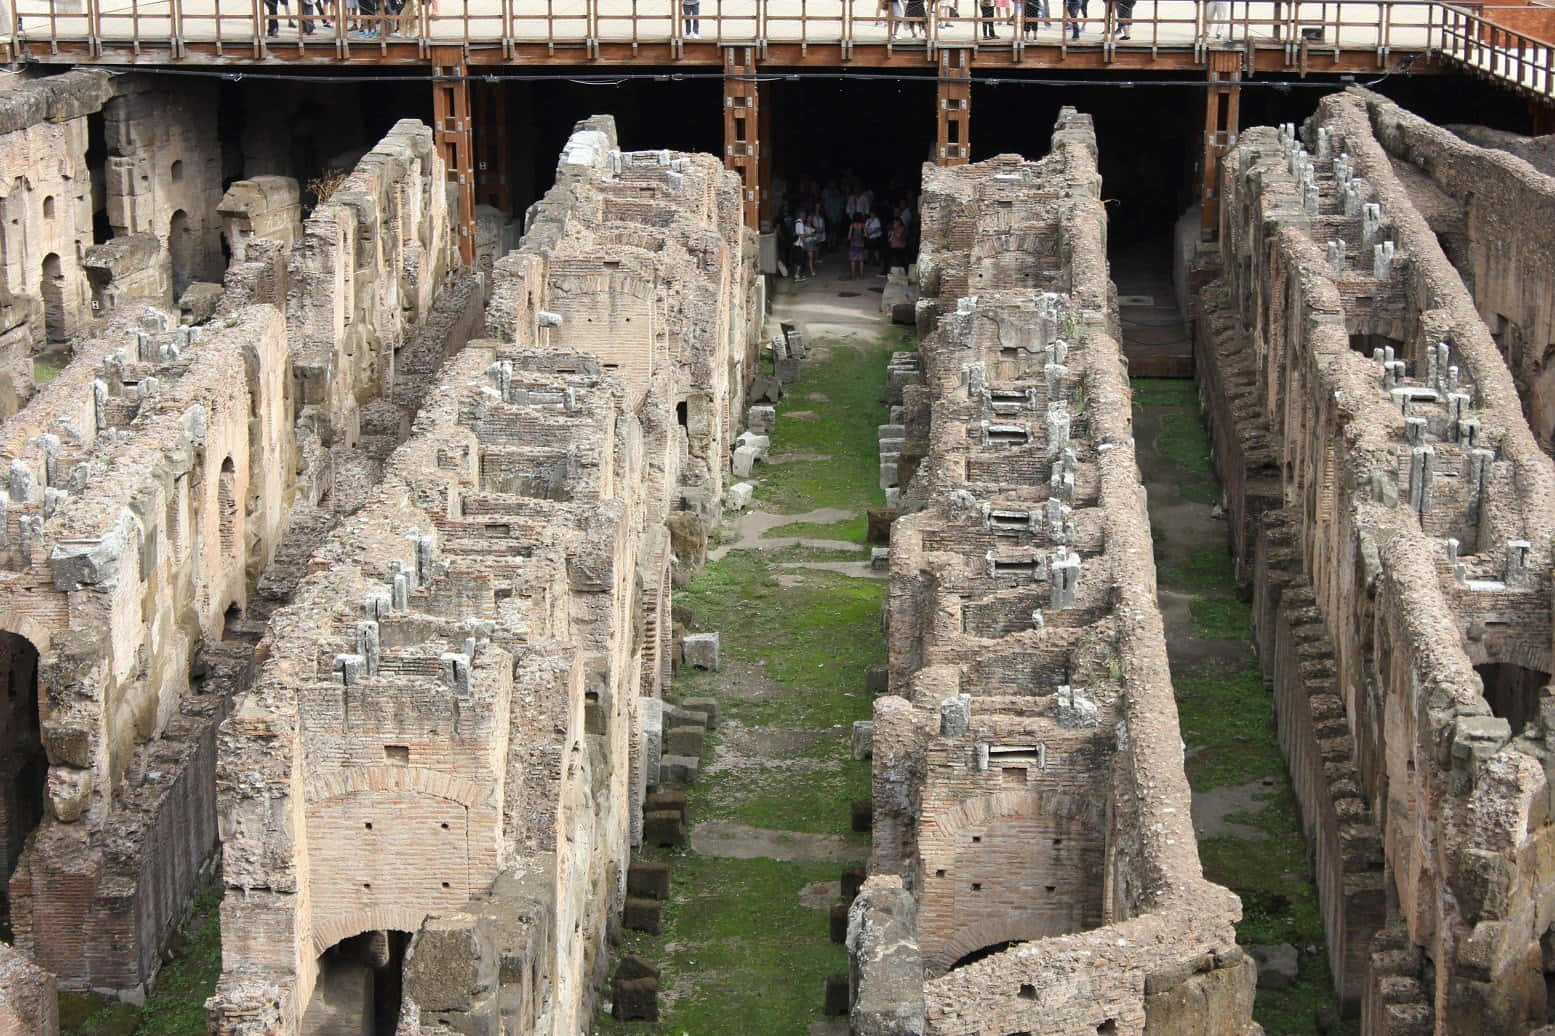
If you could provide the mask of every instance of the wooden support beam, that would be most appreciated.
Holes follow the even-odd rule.
[[[513,202],[509,169],[509,149],[506,99],[508,84],[499,81],[494,83],[478,83],[473,98],[475,105],[475,121],[474,144],[476,152],[476,203],[489,205],[506,214],[511,214]]]
[[[434,104],[434,132],[436,145],[444,161],[448,181],[457,185],[457,210],[452,221],[462,266],[475,266],[475,187],[470,90],[467,74],[468,69],[462,46],[437,46],[432,48]]]
[[[1209,76],[1204,131],[1201,239],[1212,240],[1218,235],[1220,206],[1220,174],[1223,157],[1235,146],[1239,132],[1239,105],[1243,55],[1240,50],[1214,48],[1209,50]]]
[[[760,229],[762,187],[761,183],[759,85],[756,80],[756,48],[752,46],[731,46],[724,49],[724,116],[725,166],[739,173],[742,181],[745,224],[753,229]]]
[[[775,107],[773,95],[776,85],[773,81],[758,84],[758,173],[759,202],[758,213],[758,229],[775,225],[776,215],[772,210],[772,193],[770,189],[773,175],[774,134],[772,124]]]
[[[936,163],[940,165],[957,165],[967,163],[970,159],[971,48],[941,46],[939,53],[937,85],[937,126]]]

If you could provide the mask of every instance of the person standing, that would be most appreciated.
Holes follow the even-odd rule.
[[[1071,38],[1078,38],[1082,33],[1082,20],[1088,17],[1088,0],[1066,0],[1066,8],[1072,21],[1071,30]]]
[[[882,225],[878,216],[874,211],[870,210],[865,221],[865,238],[868,252],[878,261],[884,262]],[[886,271],[882,265],[881,277],[885,275]]]
[[[805,273],[808,255],[808,243],[810,235],[810,231],[802,209],[797,214],[793,222],[793,246],[792,251],[793,279],[795,283],[801,283],[807,279]]]
[[[694,39],[700,39],[699,24],[700,0],[681,0],[681,10],[683,18],[683,30],[685,38]]]
[[[890,230],[888,259],[886,266],[888,275],[890,269],[897,266],[901,266],[905,269],[907,265],[907,229],[898,217],[892,222]]]
[[[850,279],[858,280],[864,277],[863,267],[866,255],[866,241],[864,217],[861,213],[854,213],[847,234],[848,254],[850,266]]]
[[[994,40],[999,38],[994,26],[995,11],[994,0],[980,0],[979,7],[981,18],[981,39],[986,40]]]
[[[906,0],[906,18],[912,38],[917,40],[921,26],[923,34],[927,38],[927,15],[924,0]]]

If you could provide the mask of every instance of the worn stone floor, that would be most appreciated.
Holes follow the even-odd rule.
[[[1196,381],[1137,378],[1133,380],[1136,452],[1147,491],[1158,572],[1158,590],[1186,753],[1186,769],[1194,794],[1193,817],[1206,877],[1232,889],[1242,898],[1244,915],[1237,936],[1242,945],[1287,943],[1297,948],[1299,973],[1293,985],[1283,989],[1259,988],[1254,1014],[1269,1035],[1352,1032],[1353,1026],[1337,1019],[1317,898],[1294,798],[1272,726],[1272,699],[1265,689],[1250,639],[1250,608],[1237,597],[1224,522],[1218,517],[1220,496],[1199,414]]]
[[[869,762],[852,759],[850,725],[872,713],[863,670],[885,659],[880,620],[885,580],[868,566],[864,510],[884,502],[877,483],[876,426],[887,419],[880,397],[891,350],[915,347],[910,334],[878,315],[881,279],[843,280],[844,262],[832,258],[805,285],[779,284],[771,319],[802,326],[808,349],[801,378],[779,403],[770,464],[757,466],[755,502],[744,515],[729,514],[713,538],[709,564],[675,598],[676,617],[691,630],[719,630],[724,665],[718,673],[679,672],[667,697],[714,696],[720,705],[718,730],[710,736],[699,780],[687,789],[692,827],[688,849],[647,853],[671,862],[671,893],[659,936],[626,932],[623,949],[642,954],[662,968],[659,1024],[616,1022],[600,1013],[596,1033],[775,1033],[846,1034],[846,1021],[822,1016],[824,977],[846,969],[846,952],[828,938],[828,908],[837,900],[840,871],[868,859],[868,834],[850,831],[850,802],[869,795]]]

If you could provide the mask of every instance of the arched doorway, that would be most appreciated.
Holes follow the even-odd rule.
[[[60,257],[55,253],[50,253],[43,258],[40,290],[44,305],[44,316],[47,341],[58,343],[68,341],[68,332],[66,321],[64,279]]]
[[[393,1035],[397,1027],[402,995],[402,980],[405,952],[413,933],[403,931],[368,931],[345,939],[326,950],[318,959],[318,975],[301,1024],[302,1036],[333,1036],[338,1033]]]
[[[43,818],[47,759],[41,742],[38,681],[39,651],[28,638],[13,633],[0,631],[0,679],[4,685],[0,693],[0,776],[0,842],[4,847],[4,878],[8,882],[20,856],[27,837]],[[10,911],[8,897],[5,904],[5,921],[8,928]]]
[[[168,234],[168,246],[171,265],[172,295],[175,302],[182,296],[193,279],[194,241],[186,211],[181,209],[174,212],[170,220]]]

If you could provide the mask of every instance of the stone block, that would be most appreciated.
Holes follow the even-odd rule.
[[[757,451],[748,446],[736,447],[733,452],[731,460],[731,471],[735,477],[744,479],[751,477],[757,458]]]
[[[623,925],[627,930],[641,931],[656,935],[660,933],[662,905],[659,900],[637,897],[628,897],[623,908]]]
[[[707,528],[695,513],[688,511],[674,511],[665,520],[665,525],[669,532],[672,553],[684,564],[699,567],[707,561]]]
[[[774,407],[770,405],[754,405],[749,408],[747,423],[747,427],[753,432],[766,435],[771,433],[775,427],[776,419],[776,412]]]
[[[864,832],[872,829],[872,799],[852,800],[850,807],[851,817],[851,830],[858,832]]]
[[[666,728],[691,726],[706,729],[708,725],[708,717],[704,712],[673,704],[666,704],[663,711],[664,721]]]
[[[646,797],[644,808],[645,812],[660,811],[673,811],[680,815],[683,821],[688,822],[688,810],[685,792],[680,790],[657,790]]]
[[[1298,953],[1295,947],[1289,944],[1274,944],[1270,945],[1249,945],[1244,948],[1257,965],[1257,987],[1264,989],[1283,989],[1295,984],[1299,974]]]
[[[766,435],[747,431],[741,433],[736,440],[736,448],[743,447],[750,447],[756,451],[756,460],[766,462],[770,449],[770,438]]]
[[[801,363],[797,358],[789,357],[782,359],[776,360],[774,364],[776,378],[781,385],[791,385],[799,379],[801,371]]]
[[[853,723],[851,733],[851,745],[853,756],[856,760],[868,759],[872,757],[874,723],[870,720],[860,720]]]
[[[627,892],[629,896],[662,900],[667,899],[669,888],[669,864],[664,861],[634,860],[629,864],[627,880]],[[636,975],[629,975],[625,977],[640,977]]]
[[[882,665],[870,665],[865,672],[865,684],[866,690],[872,698],[885,694],[889,688],[889,673],[887,667]]]
[[[846,973],[833,973],[824,979],[824,1014],[828,1016],[846,1016],[849,1011],[849,996],[848,977]]]
[[[879,477],[879,488],[885,490],[899,485],[899,463],[895,461],[887,461],[883,460],[880,464]]]
[[[841,894],[844,901],[850,903],[856,897],[866,878],[865,870],[861,867],[851,867],[841,871],[840,884]]]
[[[712,731],[717,729],[718,703],[716,699],[707,697],[685,699],[682,703],[683,707],[694,712],[701,712],[706,718],[706,729]]]
[[[645,812],[643,826],[644,845],[664,847],[668,846],[678,847],[686,845],[686,827],[682,813],[668,810]]]
[[[829,937],[832,942],[840,944],[845,942],[847,933],[849,910],[849,903],[839,901],[830,906],[828,919]]]
[[[665,751],[667,755],[676,757],[683,756],[701,759],[705,741],[705,729],[700,726],[682,726],[671,728],[665,735]]]
[[[661,977],[661,969],[637,954],[624,954],[620,959],[617,965],[614,977],[618,980],[627,980],[651,977],[657,979]]]
[[[739,482],[731,485],[726,492],[724,502],[725,508],[729,510],[742,510],[750,505],[753,497],[754,487],[750,482]]]
[[[694,782],[698,776],[700,765],[700,757],[673,755],[666,755],[661,758],[661,776],[665,781],[686,784]]]
[[[751,404],[767,403],[774,404],[780,401],[782,396],[782,385],[778,378],[772,375],[758,374],[752,380],[748,394],[748,399]]]
[[[884,571],[889,569],[889,561],[890,555],[889,548],[876,547],[871,549],[870,562],[871,569]]]
[[[870,508],[867,512],[867,531],[866,540],[870,543],[889,543],[891,526],[898,516],[898,511],[894,508]]]
[[[719,651],[720,641],[718,632],[687,634],[683,642],[685,664],[694,668],[716,671],[719,667]]]
[[[891,322],[896,325],[911,326],[916,326],[916,306],[914,302],[900,302],[893,305],[890,310]]]
[[[642,1020],[647,1021],[657,1021],[659,1017],[657,1002],[658,978],[650,976],[636,979],[617,979],[612,986],[612,1017],[622,1021]]]
[[[883,491],[887,508],[897,509],[900,504],[900,489],[897,487],[889,487]]]

